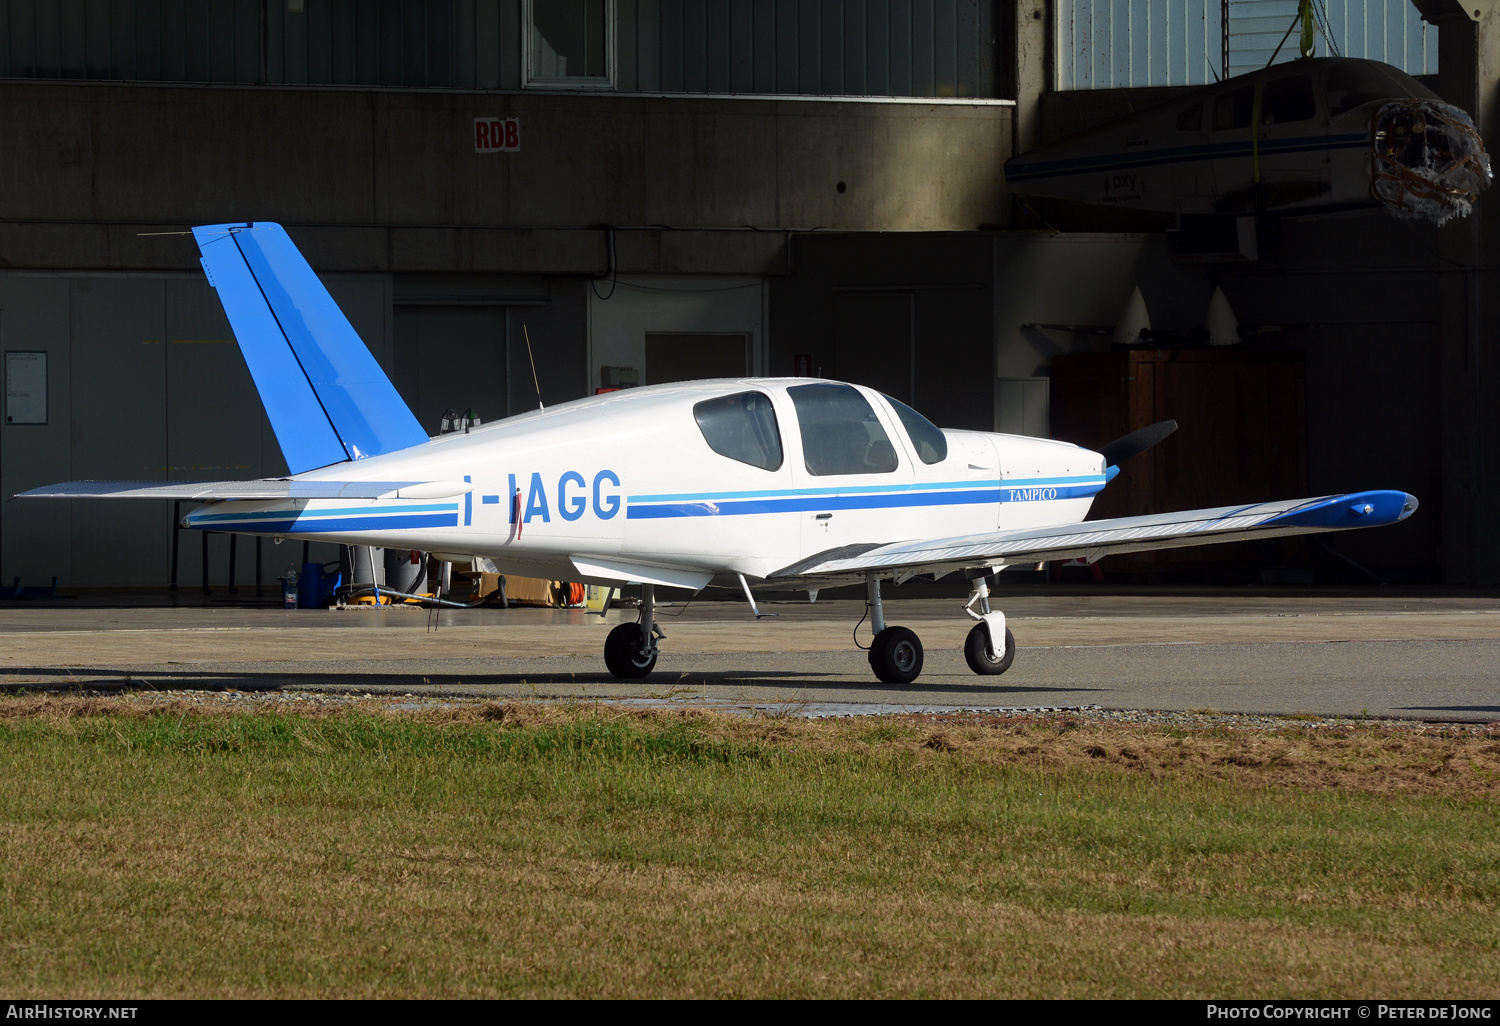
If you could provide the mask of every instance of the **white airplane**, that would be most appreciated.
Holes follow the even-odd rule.
[[[1270,67],[1182,93],[1160,104],[1094,129],[1012,157],[1005,166],[1006,183],[1017,193],[1150,211],[1192,215],[1299,214],[1384,205],[1400,216],[1428,218],[1438,223],[1467,212],[1491,178],[1488,157],[1471,118],[1404,72],[1378,61],[1349,58],[1308,58]]]
[[[75,481],[20,493],[26,497],[197,499],[182,524],[201,529],[427,551],[449,560],[488,556],[504,573],[612,585],[641,585],[639,622],[617,625],[605,640],[605,664],[617,677],[644,678],[656,663],[663,635],[654,618],[656,587],[700,589],[712,583],[741,587],[757,617],[753,589],[817,589],[864,582],[873,637],[868,661],[879,680],[910,683],[922,670],[923,646],[911,630],[884,622],[881,581],[963,572],[972,586],[964,611],[976,621],[965,644],[966,661],[977,674],[999,674],[1011,667],[1016,647],[1003,613],[989,608],[989,587],[1004,568],[1126,552],[1391,524],[1412,514],[1418,500],[1401,491],[1377,491],[1082,523],[1094,497],[1118,473],[1118,463],[1171,433],[1172,422],[1144,429],[1095,452],[1062,442],[936,427],[914,409],[863,386],[807,378],[727,379],[643,387],[574,401],[430,439],[279,224],[260,222],[195,228],[206,271],[224,306],[291,472],[289,478],[201,483]]]

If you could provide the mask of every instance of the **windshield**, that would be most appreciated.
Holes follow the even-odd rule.
[[[1368,61],[1349,60],[1336,63],[1330,70],[1326,82],[1326,94],[1330,114],[1336,115],[1373,100],[1406,97],[1425,99],[1439,99],[1436,94],[1419,82],[1397,69]]]
[[[947,457],[947,443],[945,434],[929,420],[912,408],[889,396],[882,394],[893,409],[907,432],[915,450],[922,462],[929,465],[941,462]]]

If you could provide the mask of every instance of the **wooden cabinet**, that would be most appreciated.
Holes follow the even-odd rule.
[[[1123,464],[1120,475],[1096,498],[1089,520],[1300,497],[1307,494],[1303,356],[1299,350],[1226,350],[1131,350],[1057,355],[1052,362],[1051,421],[1053,437],[1095,449],[1131,431],[1164,420],[1177,419],[1180,429],[1163,443]],[[1307,547],[1302,540],[1268,541],[1264,550],[1250,543],[1112,556],[1103,564],[1107,574],[1198,573],[1231,566],[1259,567],[1297,561]]]

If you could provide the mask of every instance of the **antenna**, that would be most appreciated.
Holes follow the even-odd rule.
[[[523,332],[527,346],[528,352],[528,356],[533,374],[534,385],[537,394],[539,410],[544,408],[541,398],[539,384],[537,376],[531,344],[529,338],[529,331],[523,321]]]

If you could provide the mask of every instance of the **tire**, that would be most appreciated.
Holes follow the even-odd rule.
[[[977,623],[970,631],[965,641],[964,650],[965,659],[973,672],[980,675],[997,675],[1005,673],[1011,666],[1015,657],[1015,644],[1013,635],[1009,628],[1005,629],[1004,637],[1005,653],[999,660],[991,658],[989,647],[989,639],[985,624]]]
[[[901,684],[912,683],[919,675],[923,666],[923,649],[920,641],[913,631],[903,627],[891,626],[880,632],[873,640],[869,653],[869,662],[877,678],[886,683]]]
[[[640,679],[650,675],[657,661],[657,654],[645,655],[641,652],[641,627],[639,623],[619,624],[609,632],[604,647],[604,655],[607,668],[614,676],[624,679]]]

